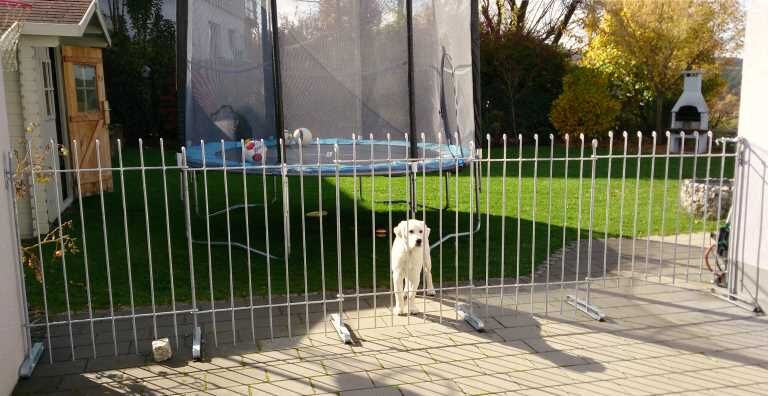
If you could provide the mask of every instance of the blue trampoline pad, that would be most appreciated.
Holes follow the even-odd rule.
[[[411,143],[405,141],[359,140],[332,138],[315,140],[309,145],[294,144],[285,146],[284,166],[288,175],[315,175],[319,173],[330,176],[337,173],[342,176],[361,175],[401,175],[414,170],[414,163],[418,172],[426,172],[449,171],[461,168],[468,162],[469,149],[456,145],[429,143],[417,143],[418,159],[407,161]],[[243,171],[253,173],[272,175],[281,175],[283,167],[278,155],[279,146],[273,139],[265,142],[267,152],[263,162],[256,162],[250,159],[243,160],[242,147],[240,141],[209,142],[202,145],[195,145],[187,148],[187,165],[192,168],[230,168],[234,171]]]

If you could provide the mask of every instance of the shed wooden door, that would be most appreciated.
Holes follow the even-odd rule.
[[[110,141],[107,131],[109,117],[104,84],[102,53],[100,48],[88,48],[64,46],[62,50],[63,66],[63,76],[67,109],[67,122],[72,152],[74,156],[74,141],[77,142],[78,157],[74,161],[79,161],[80,169],[94,169],[98,167],[97,148],[96,140],[99,141],[101,166],[105,168],[111,167]],[[80,175],[80,191],[85,196],[99,193],[99,171],[82,171]],[[112,171],[101,171],[101,181],[105,191],[113,191]]]

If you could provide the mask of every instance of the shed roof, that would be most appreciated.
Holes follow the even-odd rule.
[[[30,22],[65,24],[79,24],[86,14],[93,0],[28,0],[25,2],[31,5],[31,9],[25,20]]]
[[[96,0],[30,0],[16,1],[0,0],[0,31],[5,31],[15,21],[9,18],[4,18],[4,14],[8,14],[16,2],[26,4],[28,10],[23,19],[25,27],[21,34],[57,34],[65,36],[82,35],[91,19],[96,18],[101,26],[105,39],[109,41],[102,17],[98,9],[98,4]],[[47,30],[46,26],[55,27]],[[4,21],[6,26],[2,25]]]
[[[23,20],[30,22],[64,24],[79,24],[87,12],[93,0],[27,0],[23,1],[0,1],[0,24],[4,22],[4,25],[0,25],[0,29],[6,30],[14,20],[5,16],[13,12],[15,8],[26,7],[28,10]]]

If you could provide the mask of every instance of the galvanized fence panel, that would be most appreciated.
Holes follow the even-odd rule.
[[[739,183],[733,168],[742,143],[707,134],[705,149],[695,133],[694,142],[677,154],[655,134],[631,136],[625,132],[619,137],[611,133],[602,141],[566,136],[503,137],[496,148],[487,135],[484,147],[470,147],[471,162],[426,157],[423,134],[419,137],[420,157],[411,159],[403,174],[394,172],[390,145],[386,161],[373,160],[373,147],[353,142],[351,160],[335,156],[332,173],[320,164],[322,154],[317,144],[317,163],[271,164],[247,161],[244,148],[239,166],[206,164],[205,145],[201,142],[203,166],[190,166],[184,146],[175,158],[165,145],[126,147],[117,141],[115,164],[104,164],[97,153],[97,168],[80,168],[81,143],[73,141],[71,167],[61,168],[60,147],[53,142],[42,148],[28,145],[24,154],[11,154],[17,172],[9,176],[17,205],[15,226],[21,237],[21,220],[56,210],[56,220],[49,230],[34,230],[30,238],[22,238],[18,261],[22,264],[29,344],[42,342],[49,361],[150,352],[152,340],[168,337],[177,352],[200,358],[204,342],[212,345],[254,343],[278,337],[339,335],[343,342],[352,341],[352,330],[415,323],[464,321],[481,330],[485,316],[522,312],[540,315],[586,314],[600,321],[605,316],[590,298],[593,288],[624,287],[643,282],[672,283],[709,282],[712,263],[719,264],[728,285],[734,285],[732,268],[712,254],[708,233],[720,229]],[[424,220],[431,229],[431,274],[424,272],[414,303],[420,313],[403,317],[393,314],[394,292],[389,267],[394,225],[407,218]],[[76,187],[85,173],[98,173],[101,188],[95,196],[84,197]],[[681,192],[686,179],[699,180],[705,187],[689,187],[691,208],[704,214],[702,220],[686,213]],[[101,180],[109,172],[120,181],[115,192],[105,192]],[[54,188],[57,202],[39,200]],[[64,175],[72,175],[77,185],[67,190]],[[426,161],[438,161],[436,172],[427,172]],[[76,193],[68,207],[63,196],[69,191]],[[339,171],[345,165],[353,165],[351,177]],[[724,289],[727,300],[736,301],[734,290]],[[26,200],[31,203],[29,211],[18,210]]]

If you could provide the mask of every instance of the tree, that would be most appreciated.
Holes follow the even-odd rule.
[[[588,5],[582,24],[588,39],[587,48],[581,64],[602,70],[616,83],[618,95],[644,103],[649,100],[655,101],[655,130],[664,130],[665,101],[680,90],[681,71],[697,68],[708,70],[705,74],[716,78],[718,73],[715,61],[717,57],[734,53],[741,47],[743,34],[743,11],[738,0],[660,0],[650,1],[628,0],[594,0]]]
[[[537,0],[531,4],[530,0],[480,0],[480,7],[481,23],[484,31],[488,33],[490,37],[501,39],[505,34],[510,32],[538,40],[543,43],[555,46],[559,45],[571,22],[578,8],[583,4],[583,0]]]
[[[112,32],[113,34],[121,31],[125,24],[124,5],[124,0],[106,0],[106,9],[111,25]]]
[[[481,31],[481,75],[482,109],[484,130],[498,138],[499,133],[507,132],[529,134],[548,130],[550,126],[548,116],[550,106],[561,91],[561,82],[567,66],[567,55],[564,51],[535,39],[526,36],[509,33],[502,39],[487,39]]]
[[[709,128],[715,131],[730,132],[735,132],[738,125],[738,116],[740,100],[741,76],[741,59],[737,58],[725,58],[717,60],[720,72],[720,77],[715,84],[704,84],[705,97],[709,106]]]
[[[618,101],[611,95],[609,82],[606,76],[598,70],[584,67],[576,67],[563,78],[563,93],[554,101],[550,114],[550,118],[554,126],[562,134],[572,134],[583,133],[589,137],[596,137],[601,136],[612,127],[621,107]]]
[[[175,67],[175,27],[172,21],[164,18],[161,14],[163,0],[111,0],[110,5],[112,28],[112,46],[104,50],[104,62],[107,90],[112,110],[112,122],[124,124],[126,135],[132,137],[163,136],[167,138],[175,138],[177,133],[175,129],[163,125],[162,97],[175,97],[174,79]]]
[[[548,114],[552,101],[560,94],[562,77],[565,72],[568,55],[562,48],[560,42],[570,25],[576,11],[584,0],[479,0],[480,30],[482,113],[484,129],[496,137],[504,131],[527,134],[550,129]]]

